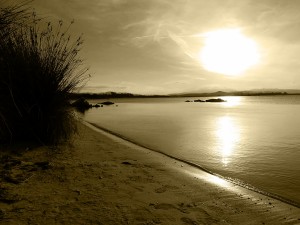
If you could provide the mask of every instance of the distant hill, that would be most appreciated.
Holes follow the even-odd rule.
[[[281,95],[296,94],[300,94],[300,90],[292,89],[252,89],[254,90],[240,91],[226,91],[208,92],[201,93],[203,92],[182,93],[171,94],[170,96],[177,97],[205,97],[224,96],[255,96],[274,95]]]
[[[117,98],[137,98],[162,97],[169,97],[166,95],[146,95],[127,93],[108,92],[104,92],[106,93],[72,93],[70,96],[71,99],[77,99],[83,97],[81,98],[90,99],[100,99]]]
[[[285,92],[289,94],[300,94],[300,89],[252,89],[249,91],[256,92]]]
[[[73,99],[83,98],[88,99],[98,99],[121,98],[148,98],[171,97],[206,97],[229,96],[255,96],[278,95],[289,95],[300,94],[300,90],[292,89],[252,89],[254,90],[240,91],[223,91],[211,92],[205,93],[207,92],[200,93],[202,92],[182,93],[178,93],[167,95],[146,95],[127,93],[108,92],[102,93],[72,93],[70,97]]]

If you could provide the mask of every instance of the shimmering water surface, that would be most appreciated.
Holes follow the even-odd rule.
[[[197,98],[112,99],[117,105],[103,107],[87,111],[84,116],[86,120],[123,136],[137,143],[150,148],[182,159],[199,165],[213,172],[251,185],[269,193],[275,194],[300,204],[300,96],[294,95],[292,96],[223,97],[227,102],[223,103],[186,103],[187,99],[192,100]],[[93,103],[102,102],[94,99]]]

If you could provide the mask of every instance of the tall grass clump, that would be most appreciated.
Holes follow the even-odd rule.
[[[22,25],[25,21],[27,19],[31,16],[30,15],[28,8],[26,6],[30,1],[27,0],[22,3],[15,5],[8,6],[4,7],[5,6],[0,6],[0,30],[2,35],[5,34],[7,35],[12,27],[14,26],[12,25]]]
[[[76,129],[76,125],[73,113],[69,103],[69,94],[73,92],[84,81],[87,69],[82,66],[82,60],[77,56],[83,43],[81,36],[73,40],[68,31],[71,24],[65,28],[62,21],[55,24],[38,19],[34,13],[28,17],[28,10],[23,7],[16,6],[10,7],[2,8],[0,14],[0,142],[13,142],[23,140],[35,140],[45,144],[56,144],[69,138]]]

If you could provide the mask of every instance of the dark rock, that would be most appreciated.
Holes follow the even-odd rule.
[[[216,98],[218,99],[209,99],[205,101],[207,102],[225,102],[227,101],[220,98]]]
[[[93,104],[93,107],[98,108],[101,106],[99,104],[95,104],[94,106]]]
[[[187,100],[184,102],[191,102],[193,101]]]
[[[198,99],[199,100],[194,100],[194,102],[206,102],[204,100]]]
[[[78,110],[78,111],[83,112],[93,107],[91,106],[93,105],[89,104],[89,103],[86,99],[82,98],[81,98],[77,100],[70,105],[74,107]]]
[[[99,104],[106,105],[113,105],[115,103],[108,101],[106,101]]]

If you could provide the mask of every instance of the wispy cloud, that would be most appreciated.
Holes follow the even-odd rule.
[[[299,37],[300,27],[299,0],[280,1],[270,0],[211,0],[207,1],[197,0],[93,0],[86,1],[78,0],[53,0],[49,1],[35,0],[33,4],[37,11],[47,17],[63,18],[68,21],[75,19],[74,33],[84,33],[85,43],[83,53],[94,73],[95,79],[91,79],[86,88],[106,90],[111,88],[118,90],[127,90],[126,88],[157,91],[162,90],[167,86],[171,88],[172,84],[178,88],[192,87],[192,82],[199,86],[217,87],[224,85],[230,86],[237,85],[243,86],[252,85],[268,85],[267,79],[271,78],[279,85],[293,81],[293,84],[300,83],[300,77],[296,74],[300,64],[295,59],[300,58],[300,41]],[[237,79],[233,81],[226,77],[210,73],[201,68],[198,55],[203,45],[203,33],[218,29],[236,27],[242,29],[244,34],[256,41],[262,50],[262,61],[260,66],[245,74],[244,81]],[[122,83],[125,79],[128,83]]]

